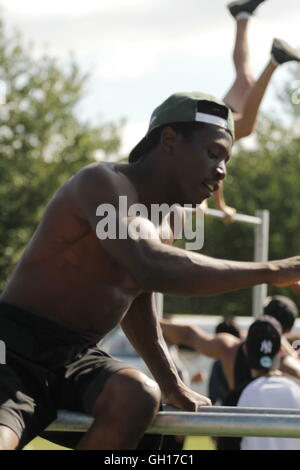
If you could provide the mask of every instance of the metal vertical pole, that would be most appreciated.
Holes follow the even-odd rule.
[[[261,224],[255,227],[255,244],[254,261],[259,262],[264,262],[268,260],[269,254],[269,236],[270,218],[270,214],[268,210],[256,211],[256,216],[261,219]],[[264,284],[253,287],[253,300],[252,313],[256,318],[262,314],[264,302],[267,296],[267,285]]]
[[[163,313],[164,295],[161,293],[155,293],[155,301],[157,314],[160,319],[164,318],[163,317]]]

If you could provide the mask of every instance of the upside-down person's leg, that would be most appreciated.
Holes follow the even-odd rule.
[[[255,82],[253,74],[249,48],[248,28],[251,17],[256,10],[265,0],[234,0],[226,6],[236,22],[236,34],[233,54],[233,58],[236,74],[236,78],[232,86],[225,96],[224,99],[225,103],[237,113],[242,113],[244,107],[245,99],[249,90]]]
[[[249,49],[248,32],[249,18],[241,18],[236,20],[236,36],[233,57],[234,67],[235,65],[236,77],[232,86],[225,96],[224,98],[224,102],[237,113],[242,113],[244,108],[245,100],[249,91],[255,82],[253,75],[250,57]]]
[[[236,34],[233,55],[233,60],[236,73],[236,77],[232,86],[225,96],[224,101],[234,112],[234,119],[236,121],[242,118],[246,99],[255,82],[253,74],[249,48],[248,29],[250,19],[255,6],[255,1],[248,12],[242,11],[239,2],[234,2],[228,6],[231,13],[234,17],[236,21]],[[236,209],[231,207],[226,204],[222,185],[214,196],[216,208],[224,212],[224,223],[228,223],[233,222]],[[263,2],[256,2],[258,4]]]
[[[96,400],[91,413],[94,417],[94,422],[91,427],[80,442],[77,449],[82,450],[130,450],[135,449],[138,443],[158,412],[160,404],[160,390],[155,382],[137,370],[131,369],[122,369],[111,376],[107,381],[102,391]]]
[[[273,74],[277,67],[274,61],[270,60],[270,61],[258,79],[251,88],[248,93],[245,102],[244,106],[243,113],[239,118],[235,120],[235,137],[236,141],[237,141],[252,134],[255,129],[255,125],[260,107]]]
[[[274,39],[271,52],[271,58],[269,62],[258,79],[248,93],[244,106],[243,115],[235,120],[235,125],[236,141],[251,134],[254,130],[258,112],[266,91],[274,72],[278,66],[288,62],[300,62],[300,53],[284,41],[278,39]]]

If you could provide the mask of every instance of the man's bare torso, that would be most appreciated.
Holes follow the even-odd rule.
[[[74,177],[59,189],[48,205],[41,222],[25,251],[6,289],[2,295],[0,300],[16,305],[37,315],[47,318],[73,330],[78,331],[84,336],[92,337],[98,340],[119,323],[129,309],[134,299],[142,293],[127,271],[106,253],[89,222],[82,212],[73,196]],[[99,165],[108,167],[109,176],[116,185],[128,186],[128,191],[132,193],[131,183],[119,170],[118,165],[94,164],[95,171],[99,171]],[[167,242],[172,243],[172,233],[168,224],[170,237]],[[99,200],[99,204],[106,201]]]

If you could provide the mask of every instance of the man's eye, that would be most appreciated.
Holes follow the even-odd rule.
[[[215,159],[219,159],[219,156],[215,154],[211,151],[208,151],[208,154],[209,158]]]

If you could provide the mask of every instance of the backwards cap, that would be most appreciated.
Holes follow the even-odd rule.
[[[129,156],[129,162],[136,162],[142,154],[147,150],[147,138],[153,130],[164,125],[175,123],[194,122],[200,122],[215,125],[226,129],[231,135],[234,141],[234,123],[231,110],[220,100],[210,95],[198,92],[184,92],[180,93],[175,93],[154,110],[151,117],[148,131],[146,135],[131,152]]]
[[[280,350],[282,329],[280,323],[275,318],[265,315],[251,325],[249,329],[246,341],[247,355],[247,360],[251,369],[261,369],[265,370],[276,369],[278,365],[275,359]]]

